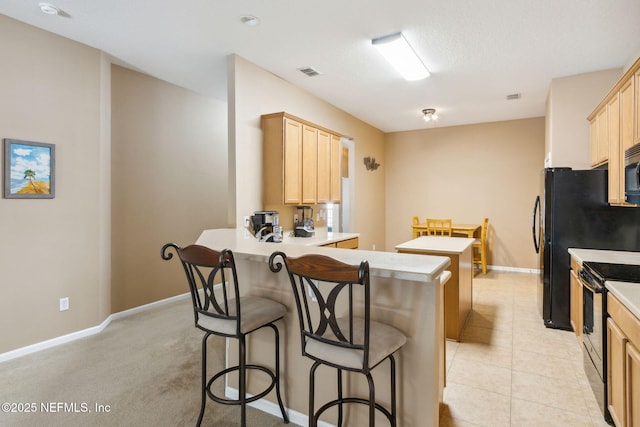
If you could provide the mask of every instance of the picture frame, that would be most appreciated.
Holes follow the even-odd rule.
[[[55,197],[55,145],[53,144],[4,138],[4,198],[50,199]]]

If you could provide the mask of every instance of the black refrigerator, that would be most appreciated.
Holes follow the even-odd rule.
[[[543,171],[544,194],[537,197],[534,204],[532,226],[534,246],[540,257],[540,278],[538,284],[538,305],[545,325],[550,328],[570,330],[570,256],[567,248],[599,249],[633,251],[640,251],[640,208],[608,206],[607,170],[573,170],[569,168],[548,168]]]

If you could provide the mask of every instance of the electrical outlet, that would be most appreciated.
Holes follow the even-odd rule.
[[[65,311],[69,309],[69,298],[67,297],[63,297],[65,298],[60,298],[59,303],[59,311]]]

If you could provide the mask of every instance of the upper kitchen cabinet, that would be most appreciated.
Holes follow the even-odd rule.
[[[609,186],[608,190],[609,204],[623,206],[636,206],[625,202],[624,170],[625,166],[625,151],[634,145],[640,143],[639,127],[640,117],[640,102],[638,88],[640,77],[640,57],[634,64],[621,78],[588,118],[590,127],[591,149],[591,164],[593,168],[607,165]]]
[[[303,124],[302,160],[302,196],[301,203],[307,205],[316,203],[318,191],[318,152],[318,136],[319,132],[317,128]]]
[[[594,167],[600,166],[608,161],[609,148],[607,112],[607,106],[605,103],[589,120],[590,126],[591,148],[591,166]]]
[[[291,115],[282,112],[262,116],[264,173],[264,204],[271,207],[282,205],[310,205],[324,203],[340,203],[340,183],[341,139],[339,134]]]
[[[632,68],[636,68],[634,79],[633,78],[635,88],[631,92],[635,91],[635,115],[634,119],[635,127],[635,140],[634,144],[640,144],[640,66],[637,61]]]

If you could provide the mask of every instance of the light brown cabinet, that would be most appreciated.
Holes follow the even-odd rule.
[[[628,339],[612,319],[613,318],[607,318],[607,357],[610,362],[608,365],[607,380],[609,385],[607,391],[607,396],[608,408],[615,425],[619,427],[626,426],[625,380],[626,348]]]
[[[640,103],[638,86],[640,79],[640,57],[635,63],[616,84],[588,118],[590,131],[591,151],[591,167],[600,167],[608,163],[608,183],[609,203],[613,205],[626,206],[636,206],[625,202],[624,193],[624,154],[627,149],[636,144],[640,143],[639,123],[640,119]]]
[[[298,204],[315,204],[317,201],[317,162],[318,156],[317,152],[318,142],[318,129],[307,125],[303,125],[302,160],[302,196]]]
[[[286,113],[275,113],[262,116],[263,143],[264,201],[265,208],[276,209],[282,205],[314,205],[320,203],[340,203],[340,136],[336,133]],[[333,181],[336,174],[339,180]]]
[[[626,350],[626,366],[627,400],[627,425],[633,427],[640,426],[640,351],[638,351],[638,347],[631,345],[627,345]]]
[[[640,66],[637,61],[632,68],[637,68],[633,79],[635,88],[635,102],[634,104],[635,108],[634,127],[633,125],[635,135],[634,140],[634,144],[640,144]]]
[[[326,203],[331,202],[331,137],[329,133],[322,131],[318,131],[317,158],[317,203]]]
[[[357,249],[359,245],[359,238],[355,237],[357,238],[352,238],[322,245],[320,246],[327,247],[341,248],[350,249]]]
[[[608,362],[607,373],[607,402],[608,408],[617,427],[640,427],[640,354],[637,350],[640,346],[640,320],[632,313],[613,295],[609,293],[607,299],[607,310],[610,317],[607,320],[607,358]]]
[[[302,194],[302,125],[295,121],[284,118],[284,124],[285,132],[283,136],[283,141],[282,158],[281,162],[282,166],[282,181],[280,185],[283,190],[283,204],[297,203],[301,200]],[[281,169],[278,161],[269,161],[267,166],[275,166],[278,171]],[[277,153],[273,153],[269,152],[268,155],[275,158]],[[277,174],[273,173],[274,177]]]
[[[608,102],[606,107],[607,113],[607,136],[609,153],[608,154],[609,168],[611,168],[608,184],[608,198],[610,204],[619,204],[624,203],[624,186],[621,178],[620,171],[624,169],[623,156],[623,151],[621,150],[620,131],[620,93],[615,93]]]
[[[576,335],[580,342],[582,344],[583,321],[583,292],[582,285],[579,279],[578,274],[582,267],[580,263],[573,257],[571,259],[570,282],[570,322]]]
[[[341,164],[342,158],[342,146],[341,137],[331,134],[330,149],[331,152],[330,157],[330,198],[333,203],[341,203],[342,166]]]
[[[594,117],[590,121],[591,145],[591,166],[596,167],[606,163],[608,161],[609,147],[607,113],[607,105],[605,104],[601,109],[597,111]]]

